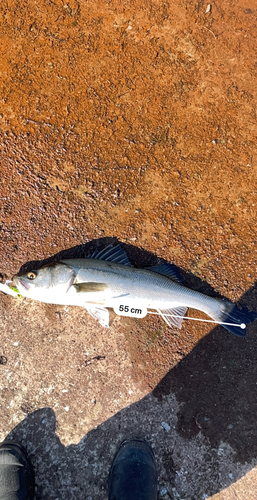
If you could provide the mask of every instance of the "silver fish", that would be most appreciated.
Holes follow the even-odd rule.
[[[100,252],[96,250],[89,258],[61,260],[25,274],[18,274],[13,277],[13,282],[22,295],[46,303],[84,307],[103,327],[109,327],[109,313],[108,308],[113,308],[117,314],[130,315],[131,311],[143,317],[149,309],[158,311],[169,326],[181,327],[182,320],[187,311],[188,307],[199,310],[205,313],[218,323],[233,323],[233,325],[223,325],[227,330],[240,336],[244,336],[245,332],[240,325],[252,322],[257,316],[256,312],[249,312],[246,308],[240,309],[229,300],[211,297],[183,286],[180,277],[172,264],[160,264],[148,269],[137,269],[132,267],[124,250],[119,245],[115,247],[109,246]]]

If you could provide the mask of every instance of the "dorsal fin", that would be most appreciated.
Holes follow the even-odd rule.
[[[162,263],[147,269],[160,274],[161,274],[170,278],[174,281],[175,281],[181,285],[183,284],[183,281],[181,276],[177,268],[174,264],[164,263]]]
[[[98,249],[95,249],[92,254],[87,257],[89,258],[108,261],[109,261],[124,265],[131,266],[131,264],[124,249],[119,245],[117,245],[114,247],[111,245],[109,245],[99,252]]]

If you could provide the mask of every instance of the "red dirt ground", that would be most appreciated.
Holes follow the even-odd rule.
[[[1,176],[0,249],[2,274],[9,279],[27,260],[39,260],[66,248],[101,237],[114,236],[121,241],[147,250],[178,265],[207,281],[219,292],[236,301],[254,283],[256,274],[256,231],[254,222],[257,202],[256,161],[256,2],[228,2],[213,3],[208,14],[206,3],[120,2],[20,2],[3,2],[0,8],[1,24]]]

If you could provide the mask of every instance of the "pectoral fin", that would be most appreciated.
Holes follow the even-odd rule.
[[[99,322],[103,327],[108,328],[109,326],[109,312],[107,308],[92,305],[92,306],[87,304],[85,307],[84,305],[84,307],[93,318],[99,321]]]
[[[108,289],[108,285],[106,283],[88,282],[84,282],[82,283],[74,284],[73,286],[75,289],[77,293],[85,293],[96,292],[100,292],[104,291]]]

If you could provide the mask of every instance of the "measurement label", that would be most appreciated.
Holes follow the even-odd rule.
[[[136,307],[132,305],[127,304],[123,303],[125,304],[118,304],[114,307],[114,311],[117,315],[133,317],[142,318],[146,316],[147,314],[147,308],[145,307]]]

